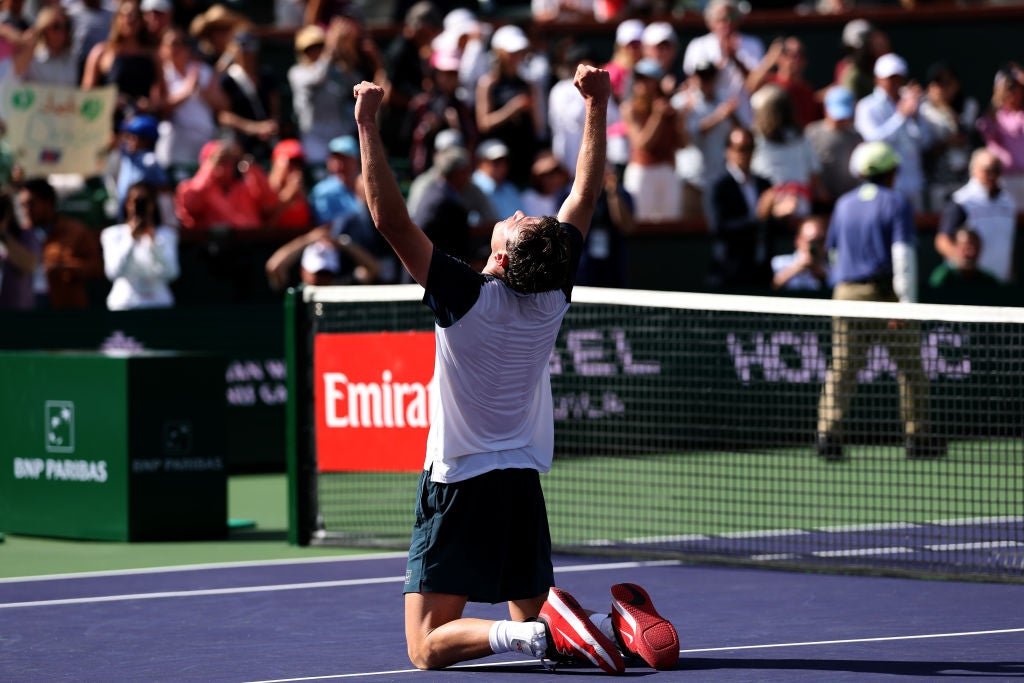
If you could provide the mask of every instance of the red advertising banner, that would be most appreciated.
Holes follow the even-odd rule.
[[[434,334],[430,332],[380,333],[316,334],[314,341],[314,398],[318,471],[324,472],[357,471],[418,471],[422,469],[429,423],[429,389],[434,367]]]

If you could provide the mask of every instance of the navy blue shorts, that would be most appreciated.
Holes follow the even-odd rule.
[[[545,505],[538,472],[531,469],[505,469],[492,471],[463,481],[450,484],[432,482],[427,471],[421,474],[414,526],[403,592],[435,592],[467,596],[470,601],[492,603],[532,598],[544,594],[553,583],[550,536]]]

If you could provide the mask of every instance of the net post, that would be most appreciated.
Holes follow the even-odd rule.
[[[309,379],[311,375],[308,336],[309,324],[303,302],[301,288],[288,288],[284,301],[285,311],[284,319],[285,351],[287,367],[287,388],[288,398],[286,408],[288,542],[293,545],[309,545],[314,528],[315,511],[315,500],[310,494],[315,485],[312,453]]]

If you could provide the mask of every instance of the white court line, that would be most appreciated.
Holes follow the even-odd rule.
[[[722,538],[731,539],[747,539],[805,535],[810,532],[802,529],[774,529],[772,530],[750,531],[724,532],[717,535]]]
[[[1011,548],[1024,546],[1024,544],[1013,541],[990,541],[986,542],[970,542],[932,545],[925,545],[924,548],[928,550],[937,552],[996,548]]]
[[[353,555],[323,556],[304,558],[288,558],[265,560],[239,561],[180,565],[172,565],[114,570],[106,570],[0,578],[0,584],[85,578],[123,576],[208,570],[212,569],[265,567],[295,564],[299,565],[323,563],[361,561],[407,557],[407,551],[384,553],[372,553]]]
[[[739,650],[764,649],[813,646],[925,639],[930,639],[1003,634],[1024,632],[1024,628],[1012,628],[995,630],[912,635],[906,636],[876,637],[835,640],[720,647],[681,650],[680,654],[690,654]],[[303,681],[319,681],[402,674],[423,674],[419,669],[403,669],[397,670],[341,674],[248,681],[244,683],[297,683]],[[450,669],[516,665],[521,662],[502,661],[495,663],[477,663],[449,667]],[[535,664],[536,662],[525,661],[520,664]]]
[[[204,589],[181,591],[167,591],[147,593],[124,594],[6,603],[0,603],[0,609],[55,606],[169,598],[174,598],[270,592],[351,586],[373,585],[387,583],[404,583],[404,576],[397,576],[284,584]],[[670,566],[678,566],[682,562],[674,560],[663,561],[602,563],[555,567],[555,573],[571,573]]]
[[[861,556],[884,555],[911,553],[915,552],[914,548],[901,547],[883,547],[881,548],[860,548],[824,551],[818,551],[811,553],[813,556],[825,558],[836,557],[856,557]]]
[[[686,654],[738,650],[763,649],[793,647],[862,643],[925,639],[929,639],[1001,634],[1016,633],[1024,633],[1024,628],[1005,629],[978,631],[911,635],[905,636],[875,637],[821,641],[816,641],[723,647],[681,650],[681,654]]]
[[[915,523],[901,522],[892,522],[890,523],[873,523],[817,527],[816,531],[831,533],[862,532],[869,531],[892,530],[896,530],[917,528],[921,525]]]
[[[402,583],[405,577],[372,578],[272,585],[176,591],[97,596],[11,603],[0,603],[0,609],[54,606],[154,599],[269,592],[348,586],[367,585],[386,583]]]
[[[978,525],[989,524],[1014,523],[1024,521],[1024,516],[993,516],[991,517],[978,517],[958,518],[929,520],[928,524],[943,526]]]

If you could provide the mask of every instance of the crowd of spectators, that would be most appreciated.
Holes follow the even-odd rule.
[[[299,282],[355,284],[403,282],[401,267],[374,230],[363,200],[351,88],[365,79],[386,87],[381,131],[414,218],[439,246],[472,263],[486,255],[491,225],[515,210],[551,215],[563,198],[576,167],[583,113],[568,77],[579,62],[602,66],[610,71],[615,96],[609,104],[608,178],[580,272],[580,284],[626,286],[626,238],[639,225],[704,220],[714,245],[706,287],[724,291],[740,288],[828,289],[831,283],[822,246],[835,200],[861,183],[849,162],[861,141],[886,141],[900,157],[895,186],[917,211],[940,215],[935,248],[944,265],[929,281],[944,288],[960,283],[1013,283],[1016,216],[1024,201],[1024,74],[1016,64],[996,65],[991,103],[965,97],[954,65],[937,62],[918,81],[885,32],[858,18],[842,29],[843,53],[830,84],[807,81],[807,47],[794,35],[767,44],[741,30],[744,16],[735,0],[712,0],[701,6],[707,32],[685,44],[671,23],[647,18],[633,2],[533,2],[534,23],[602,19],[614,35],[613,51],[600,57],[584,41],[554,40],[513,23],[493,26],[462,6],[446,11],[428,1],[401,4],[401,24],[386,42],[372,38],[358,3],[291,0],[277,2],[278,27],[293,29],[294,59],[283,74],[266,68],[260,27],[227,6],[184,0],[77,0],[42,4],[32,19],[23,14],[20,1],[6,1],[0,23],[0,70],[8,80],[90,89],[113,84],[117,91],[104,183],[112,200],[101,233],[60,214],[53,183],[23,176],[13,163],[0,221],[0,308],[87,306],[83,283],[107,275],[109,309],[174,305],[170,283],[182,273],[176,256],[180,236],[271,228],[295,232],[266,263],[266,282],[275,290]]]

